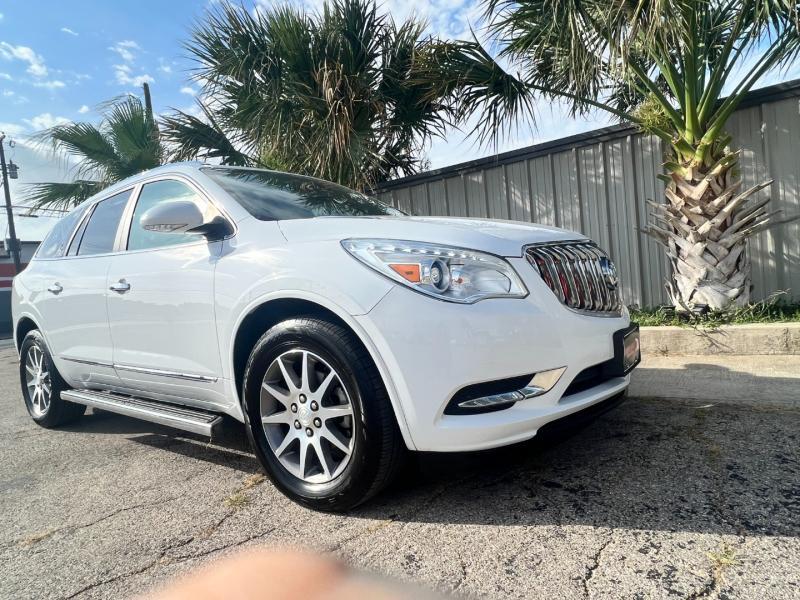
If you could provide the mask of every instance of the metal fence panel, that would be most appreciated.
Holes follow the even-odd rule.
[[[662,202],[664,183],[656,176],[663,172],[664,150],[660,139],[641,134],[629,127],[613,127],[386,183],[378,192],[381,198],[404,210],[426,214],[500,218],[554,225],[586,234],[608,251],[618,266],[623,284],[623,297],[629,305],[654,306],[667,302],[664,284],[670,268],[663,248],[640,231],[648,225],[649,201]],[[773,185],[759,193],[772,198],[771,209],[783,211],[779,219],[800,215],[800,81],[755,91],[731,119],[727,128],[741,152],[742,189],[774,177]],[[778,290],[789,290],[791,298],[800,301],[800,221],[770,229],[750,240],[749,253],[753,268],[753,299],[763,299]]]

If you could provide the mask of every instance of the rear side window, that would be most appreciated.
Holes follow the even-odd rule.
[[[80,206],[69,213],[58,221],[53,227],[50,232],[38,248],[36,255],[37,258],[54,258],[63,256],[73,232],[86,210],[86,206]]]
[[[96,204],[94,209],[88,220],[78,244],[77,255],[90,255],[108,253],[113,251],[118,228],[127,202],[132,190],[126,190]]]

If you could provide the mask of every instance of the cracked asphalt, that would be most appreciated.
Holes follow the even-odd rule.
[[[766,396],[748,401],[633,398],[578,432],[477,455],[420,455],[398,483],[367,505],[347,515],[316,514],[289,502],[261,477],[258,463],[248,451],[241,426],[228,422],[220,439],[210,443],[202,438],[107,413],[91,414],[65,430],[43,430],[30,421],[19,394],[15,352],[0,349],[0,517],[0,598],[116,598],[145,593],[169,579],[243,547],[254,545],[303,547],[334,554],[356,567],[457,595],[496,598],[798,598],[800,590],[800,402]],[[800,382],[789,379],[780,387],[800,399]],[[646,362],[636,377],[648,377]]]

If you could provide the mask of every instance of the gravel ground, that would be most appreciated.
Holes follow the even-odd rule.
[[[144,592],[179,574],[242,547],[256,544],[301,546],[335,554],[357,567],[458,595],[500,598],[583,598],[590,597],[661,598],[797,598],[800,594],[800,403],[758,401],[632,399],[570,437],[553,438],[477,455],[420,455],[400,482],[364,507],[344,516],[310,512],[291,503],[260,477],[258,464],[246,448],[242,426],[229,422],[221,439],[210,445],[207,440],[112,414],[92,414],[66,429],[51,431],[39,428],[27,417],[18,389],[15,353],[0,349],[0,518],[0,598],[88,598],[125,597]],[[799,380],[793,397],[800,398]]]

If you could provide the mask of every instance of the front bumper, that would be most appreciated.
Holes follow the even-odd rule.
[[[367,336],[371,339],[389,382],[410,448],[425,451],[471,451],[501,446],[529,439],[544,425],[614,396],[625,390],[629,383],[629,376],[612,377],[599,384],[565,395],[567,388],[579,374],[589,367],[608,361],[614,357],[614,333],[630,324],[626,312],[620,317],[598,317],[575,313],[561,304],[524,259],[510,259],[530,292],[526,299],[489,299],[470,305],[460,305],[434,300],[400,286],[394,288],[367,314],[356,317]],[[517,402],[509,408],[483,414],[444,414],[448,403],[457,391],[468,385],[516,377],[566,366],[558,383],[545,394]]]

